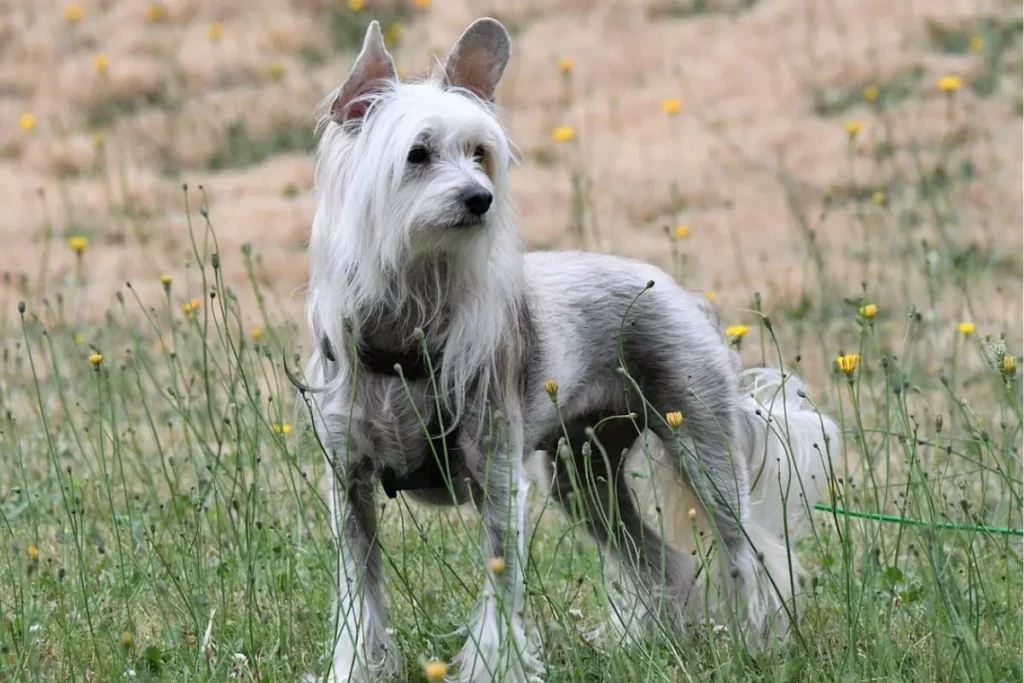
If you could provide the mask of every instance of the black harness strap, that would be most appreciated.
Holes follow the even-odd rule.
[[[453,418],[442,405],[440,414],[435,416],[428,425],[429,438],[421,464],[416,470],[399,475],[392,467],[382,467],[379,471],[381,485],[388,498],[394,499],[399,491],[408,490],[447,488],[452,476],[452,461],[458,461],[460,457],[457,453],[459,426],[453,424]],[[420,349],[408,349],[401,351],[392,351],[360,346],[358,351],[359,363],[371,373],[415,381],[426,380],[431,378],[430,366]],[[322,352],[329,362],[336,362],[336,356],[329,340],[325,336],[322,340]],[[396,366],[401,366],[401,374],[397,371]],[[448,432],[443,434],[442,424]],[[435,365],[435,375],[439,366]]]

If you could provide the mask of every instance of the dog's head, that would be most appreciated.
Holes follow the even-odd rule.
[[[373,232],[360,239],[386,260],[409,248],[414,252],[448,251],[480,241],[488,232],[505,228],[508,205],[507,170],[510,154],[508,141],[492,110],[495,89],[509,59],[510,41],[506,29],[494,19],[479,19],[466,30],[435,77],[419,82],[400,82],[376,21],[369,25],[361,51],[343,85],[330,96],[318,168],[319,209],[342,211],[341,229]]]

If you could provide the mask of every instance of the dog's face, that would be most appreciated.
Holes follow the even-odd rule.
[[[387,249],[387,242],[419,252],[448,251],[474,242],[504,222],[493,217],[507,213],[507,170],[510,154],[507,139],[489,106],[510,54],[507,31],[495,20],[483,19],[472,24],[455,45],[440,74],[426,82],[400,83],[376,22],[369,27],[362,50],[347,79],[331,103],[330,118],[340,126],[343,171],[336,179],[337,187],[321,188],[326,192],[339,192],[344,204],[361,212],[361,230],[378,230],[375,240],[382,251]]]

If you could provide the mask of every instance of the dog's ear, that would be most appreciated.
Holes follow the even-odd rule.
[[[495,90],[507,64],[510,54],[510,37],[504,26],[493,18],[481,18],[470,25],[454,46],[445,63],[444,72],[446,85],[466,88],[485,100],[490,101],[494,99]]]
[[[397,80],[395,65],[391,56],[386,50],[380,28],[379,22],[375,20],[370,23],[365,36],[363,47],[348,76],[331,106],[330,115],[333,120],[339,123],[363,117],[369,107],[372,95],[388,87],[390,82]]]

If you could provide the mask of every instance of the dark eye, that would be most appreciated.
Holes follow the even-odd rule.
[[[426,163],[429,159],[429,151],[424,145],[415,145],[410,150],[407,157],[407,161],[412,164],[421,164]]]
[[[479,145],[475,147],[473,154],[474,160],[479,163],[482,163],[486,159],[487,153],[486,149],[483,145]]]

